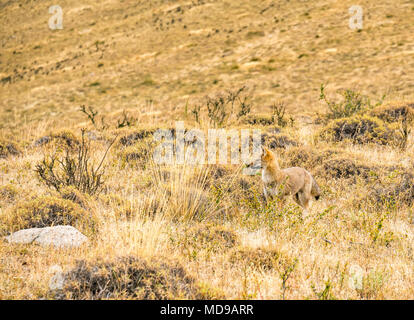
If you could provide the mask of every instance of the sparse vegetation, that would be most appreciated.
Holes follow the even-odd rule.
[[[355,116],[334,120],[330,123],[321,131],[320,136],[327,141],[334,141],[336,142],[348,140],[354,143],[362,144],[369,143],[375,143],[383,145],[392,145],[401,138],[397,133],[397,126],[388,124],[377,118],[365,115],[363,116]]]
[[[96,217],[90,212],[84,210],[79,205],[72,201],[53,196],[40,196],[33,199],[23,200],[2,215],[0,225],[2,234],[28,228],[39,228],[60,225],[71,225],[76,227],[91,236],[96,231],[97,223]]]
[[[118,258],[114,261],[108,262],[101,261],[94,263],[79,260],[75,268],[65,274],[65,284],[62,290],[64,292],[53,293],[65,299],[91,299],[95,300],[108,299],[142,299],[146,300],[163,299],[193,299],[208,298],[208,296],[203,296],[194,279],[187,275],[184,269],[176,262],[169,262],[164,259],[151,259],[151,261],[147,261],[143,258],[130,256]]]
[[[236,118],[239,119],[248,115],[251,111],[251,104],[250,100],[251,98],[247,92],[247,86],[243,86],[238,89],[233,91],[229,90],[225,93],[216,94],[215,96],[206,98],[206,109],[210,124],[216,127],[222,127],[226,125],[234,113],[236,114]],[[196,122],[200,124],[200,118],[202,107],[198,105],[195,105],[192,111]]]
[[[99,164],[94,166],[91,162],[91,149],[90,142],[86,142],[84,134],[86,132],[82,131],[82,139],[75,155],[68,149],[66,149],[65,155],[61,156],[54,154],[49,157],[45,157],[40,163],[36,165],[36,172],[40,181],[53,188],[58,191],[64,186],[73,186],[82,192],[92,195],[102,192],[104,181],[103,179],[105,172],[102,166],[110,147],[111,147],[115,140],[112,141],[106,150]]]
[[[6,141],[0,140],[0,158],[5,158],[9,156],[16,156],[20,154],[21,152],[17,146],[13,143],[9,141]]]
[[[343,101],[337,102],[328,99],[325,93],[325,87],[322,83],[320,90],[320,99],[324,101],[328,105],[328,110],[327,119],[333,119],[346,118],[354,115],[359,114],[364,111],[368,111],[373,108],[381,105],[385,97],[384,95],[375,105],[372,105],[370,99],[362,94],[349,89],[344,90],[341,94]]]
[[[414,19],[411,1],[364,1],[364,28],[357,31],[348,29],[348,14],[343,2],[323,0],[311,8],[310,1],[138,1],[71,1],[65,1],[63,29],[49,30],[47,8],[32,1],[3,1],[1,5],[0,109],[0,299],[345,299],[414,299],[413,251],[414,227],[413,95],[412,30]],[[290,198],[265,202],[260,174],[249,176],[242,174],[247,164],[190,165],[177,163],[161,166],[152,162],[155,130],[175,127],[175,122],[184,120],[186,130],[196,127],[206,133],[209,128],[261,130],[263,144],[274,150],[282,168],[297,166],[306,168],[318,182],[322,193],[306,215]],[[62,225],[71,225],[90,239],[80,248],[67,249],[10,243],[2,237],[24,228]],[[66,281],[61,290],[50,289],[53,270],[61,268]]]

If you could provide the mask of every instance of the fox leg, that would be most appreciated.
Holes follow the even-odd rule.
[[[309,205],[310,197],[310,193],[307,193],[303,191],[301,191],[297,193],[297,196],[299,201],[299,205],[303,208],[303,212],[304,216],[308,215]]]
[[[266,202],[270,201],[269,200],[269,195],[267,190],[265,186],[263,189],[263,193],[265,201]]]
[[[293,199],[298,205],[302,206],[299,199],[299,192],[293,195]]]

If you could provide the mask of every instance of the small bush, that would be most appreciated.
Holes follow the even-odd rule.
[[[398,123],[399,125],[396,142],[396,146],[403,150],[407,149],[408,139],[411,132],[411,127],[414,120],[414,104],[396,103],[392,103],[387,105],[376,108],[370,113],[386,122],[391,123]]]
[[[234,174],[233,170],[231,170],[228,166],[216,164],[210,166],[210,171],[209,169],[206,181],[207,179],[207,187],[213,184],[219,180],[227,180],[231,178]]]
[[[14,143],[10,141],[6,140],[1,140],[0,138],[0,159],[2,158],[6,158],[10,156],[17,156],[21,154],[21,151],[19,147]]]
[[[255,269],[270,270],[275,267],[280,255],[279,251],[275,249],[267,248],[237,248],[231,253],[229,258],[229,262],[233,264],[240,264],[247,265]]]
[[[244,123],[248,124],[255,125],[269,126],[274,124],[274,119],[271,117],[273,116],[265,115],[258,114],[256,115],[250,115],[244,118]]]
[[[414,176],[412,173],[404,172],[395,172],[392,178],[388,181],[379,182],[371,188],[368,197],[369,200],[377,205],[388,205],[405,204],[408,206],[414,205]]]
[[[91,234],[95,230],[97,220],[93,215],[88,213],[77,204],[71,201],[52,196],[42,196],[35,199],[21,202],[16,205],[7,212],[1,216],[3,232],[7,231],[14,232],[22,229],[33,228],[39,228],[60,225],[70,225],[79,229],[87,234]]]
[[[122,165],[125,166],[126,164],[135,165],[143,169],[145,168],[151,158],[156,144],[154,142],[152,138],[146,138],[132,145],[127,146],[118,152],[118,158],[122,161]]]
[[[65,299],[90,299],[94,300],[107,299],[128,299],[151,300],[180,299],[207,299],[210,297],[202,292],[193,278],[189,276],[181,265],[177,263],[164,258],[154,258],[148,261],[139,257],[128,256],[119,258],[112,262],[99,261],[95,263],[83,261],[79,261],[74,269],[65,274],[65,281],[63,289],[60,296]]]
[[[276,124],[281,127],[286,127],[288,123],[288,121],[285,117],[286,112],[286,108],[283,102],[277,102],[279,103],[275,103],[271,106],[272,112],[272,119],[274,124]],[[290,115],[289,120],[290,123],[292,127],[294,123],[294,121],[293,117],[291,117]]]
[[[60,151],[68,149],[74,149],[80,145],[80,141],[72,131],[68,130],[62,130],[42,137],[35,140],[33,144],[36,147],[38,147],[50,144],[58,150]]]
[[[379,118],[384,121],[389,123],[400,122],[404,120],[411,121],[414,117],[414,103],[410,104],[403,103],[397,102],[393,102],[395,103],[390,103],[386,105],[380,106],[376,108],[371,111],[371,115]]]
[[[318,157],[318,155],[315,151],[314,149],[307,147],[293,147],[286,151],[283,155],[283,159],[286,163],[285,167],[296,167],[294,166],[303,167],[309,167],[309,166],[313,167],[317,161]]]
[[[323,163],[325,159],[328,159],[337,154],[338,154],[338,151],[329,149],[321,151],[317,151],[313,148],[306,146],[298,146],[296,147],[292,147],[282,153],[281,154],[283,162],[283,167],[298,167],[313,168]]]
[[[81,192],[73,186],[68,186],[62,188],[59,193],[63,200],[64,199],[69,200],[77,204],[84,209],[88,209],[89,207],[89,203],[91,200],[89,196],[88,195]]]
[[[212,97],[207,97],[206,100],[207,115],[210,121],[210,123],[216,127],[222,127],[226,125],[232,115],[236,114],[237,119],[239,119],[246,116],[250,113],[251,109],[250,97],[248,93],[245,93],[247,88],[244,86],[236,90],[232,91],[228,91],[225,93],[220,93]],[[196,107],[193,111],[194,117],[195,115],[195,119],[199,124],[200,118],[200,113],[201,107]]]
[[[11,202],[15,201],[17,196],[19,193],[18,189],[13,185],[9,184],[8,185],[2,186],[0,188],[0,196],[1,200],[7,202]]]
[[[67,130],[63,130],[63,131],[58,132],[51,135],[52,139],[56,140],[60,145],[61,146],[65,148],[74,148],[79,147],[80,143],[81,143],[74,133],[71,131]]]
[[[357,176],[360,176],[364,178],[369,178],[369,173],[373,169],[359,164],[354,161],[344,158],[342,159],[334,159],[326,161],[322,166],[319,174],[324,176],[328,176],[334,178],[349,178]]]
[[[185,231],[183,235],[178,239],[179,243],[184,249],[201,250],[205,250],[209,251],[216,252],[229,249],[235,247],[239,242],[238,237],[235,232],[224,226],[219,226],[211,224],[201,224],[193,227]]]
[[[271,149],[282,148],[284,149],[288,147],[294,146],[298,146],[298,143],[289,137],[285,135],[276,134],[270,134],[264,133],[266,134],[262,134],[262,144],[266,146]]]
[[[360,93],[348,89],[341,92],[343,100],[339,102],[336,102],[328,99],[325,94],[325,88],[322,83],[320,90],[320,99],[325,101],[328,107],[328,111],[327,118],[332,119],[347,118],[362,112],[363,111],[371,109],[381,104],[385,96],[382,97],[378,103],[373,107],[369,98],[360,94]]]
[[[131,132],[122,136],[119,140],[119,143],[123,146],[131,146],[144,139],[152,136],[155,131],[154,130],[150,130],[142,129],[142,130]]]
[[[398,136],[396,132],[396,126],[388,125],[378,118],[366,116],[354,116],[347,118],[334,120],[320,132],[319,136],[324,140],[337,142],[347,140],[349,140],[355,143],[363,144],[368,143],[375,143],[383,145],[390,144],[394,144]]]
[[[101,193],[104,184],[103,177],[105,172],[102,165],[110,148],[115,141],[115,140],[110,144],[105,153],[98,166],[94,167],[91,163],[90,153],[91,151],[90,143],[85,142],[84,131],[82,131],[82,140],[80,145],[78,146],[76,156],[67,148],[65,155],[61,156],[56,153],[49,157],[45,157],[42,162],[36,165],[35,171],[40,181],[44,183],[49,187],[52,187],[58,191],[65,186],[73,186],[82,192],[87,193],[91,195]]]

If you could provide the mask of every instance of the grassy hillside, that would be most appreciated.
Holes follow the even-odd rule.
[[[90,298],[365,299],[412,299],[414,295],[413,223],[414,185],[413,141],[411,133],[414,104],[414,0],[358,1],[364,12],[363,30],[351,30],[348,25],[352,1],[312,1],[298,0],[264,1],[204,0],[182,1],[59,1],[63,11],[63,30],[50,30],[48,26],[50,1],[0,1],[0,234],[4,236],[21,228],[49,226],[60,220],[73,225],[89,237],[90,243],[77,249],[60,250],[32,245],[12,245],[0,239],[0,299],[57,298],[48,288],[54,266],[59,265],[72,281],[63,292],[70,298]],[[150,161],[154,149],[153,132],[160,127],[173,128],[177,120],[185,121],[186,128],[199,127],[204,131],[217,124],[207,112],[208,99],[246,87],[241,94],[251,109],[244,115],[237,115],[239,104],[224,107],[225,119],[221,125],[225,129],[256,128],[262,130],[264,143],[274,150],[282,167],[303,166],[313,174],[323,190],[321,200],[314,202],[308,217],[291,201],[266,204],[261,199],[261,177],[241,175],[241,166],[224,165],[194,167],[182,165],[158,166]],[[82,145],[82,128],[92,164],[97,167],[109,146],[102,170],[102,188],[96,193],[77,185],[53,187],[38,171],[56,157],[53,170],[59,170],[59,160],[75,156]],[[104,294],[89,286],[91,277],[99,284],[112,283]],[[356,273],[362,277],[360,285],[352,285]],[[137,272],[143,275],[145,284],[133,277]],[[272,107],[285,106],[283,115]]]

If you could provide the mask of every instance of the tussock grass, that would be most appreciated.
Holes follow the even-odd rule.
[[[73,14],[82,14],[82,19],[64,22],[64,29],[53,33],[46,27],[44,8],[27,3],[7,3],[0,12],[2,47],[0,85],[0,224],[2,235],[25,227],[72,224],[91,238],[86,246],[65,250],[28,245],[12,245],[0,238],[0,299],[59,298],[48,287],[57,265],[70,277],[65,293],[68,298],[97,299],[188,298],[263,299],[410,299],[414,298],[414,273],[413,144],[411,115],[413,103],[412,10],[407,10],[407,1],[363,2],[364,10],[369,16],[361,33],[349,29],[343,9],[355,3],[322,0],[309,9],[304,1],[284,1],[273,7],[256,1],[195,1],[171,5],[171,1],[108,3],[104,6],[85,0],[80,7],[76,0],[65,4],[65,18]],[[206,166],[177,165],[158,166],[151,162],[153,132],[159,128],[175,128],[175,120],[185,120],[187,129],[193,126],[206,130],[208,125],[230,129],[254,128],[263,130],[264,142],[275,150],[282,167],[303,166],[314,175],[323,192],[320,201],[314,201],[308,217],[291,201],[263,203],[260,176],[242,176],[242,166],[228,165]],[[89,163],[98,165],[110,142],[118,136],[105,161],[104,183],[98,192],[89,194],[77,184],[61,185],[56,192],[36,179],[35,166],[52,153],[61,161],[68,150],[72,155],[82,144],[81,129],[90,145]],[[329,81],[325,102],[320,100],[320,84]],[[381,106],[374,106],[383,94],[387,94]],[[244,85],[248,90],[231,99]],[[18,12],[30,12],[30,20]],[[103,292],[96,288],[109,283]]]

